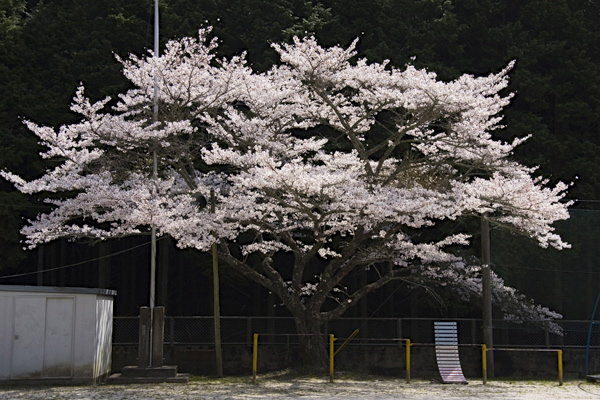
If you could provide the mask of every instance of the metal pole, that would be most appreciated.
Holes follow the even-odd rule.
[[[157,251],[156,240],[156,228],[153,221],[152,223],[151,230],[151,245],[150,274],[150,296],[149,300],[151,313],[155,306],[156,292],[156,255]],[[153,154],[153,179],[156,179],[157,175],[157,160],[156,151]]]
[[[482,358],[482,380],[484,385],[487,384],[487,357],[486,359],[487,353],[487,348],[485,344],[481,344]]]
[[[155,0],[154,3],[154,57],[155,61],[157,61],[159,54],[159,13],[158,0]],[[154,107],[154,121],[158,120],[157,119],[158,109],[158,74],[155,68],[154,81],[154,95],[153,99]]]
[[[155,306],[156,292],[156,228],[152,220],[151,233],[150,280],[150,290],[149,297],[150,315],[153,319],[153,311]],[[158,57],[159,51],[158,45],[159,27],[158,0],[155,0],[154,5],[154,55],[155,61]],[[155,123],[158,118],[158,75],[155,68],[154,75],[153,115],[153,119]],[[153,160],[152,179],[157,180],[157,156],[156,151],[153,151]],[[152,340],[150,340],[149,354],[153,354]],[[149,360],[153,360],[151,356]]]
[[[156,277],[156,228],[153,222],[151,229],[151,267],[150,290],[150,304],[151,314],[155,305]],[[159,17],[158,0],[155,0],[154,5],[154,57],[156,62],[159,55],[159,44],[158,40],[159,36]],[[153,111],[153,120],[155,123],[158,119],[158,74],[155,66],[154,77]],[[153,155],[152,176],[153,180],[157,180],[157,156],[156,151],[153,151]]]
[[[558,371],[559,385],[561,385],[562,386],[564,382],[563,375],[563,357],[562,350],[558,350],[557,352],[558,362]]]
[[[481,220],[481,234],[482,256],[482,276],[483,318],[483,340],[488,350],[493,348],[493,330],[491,277],[490,265],[491,261],[490,236],[489,223],[484,215]],[[494,378],[494,362],[493,351],[490,350],[487,358],[489,362],[489,366],[487,370],[489,378]]]
[[[405,341],[405,359],[406,367],[405,365],[406,375],[406,383],[410,383],[411,381],[411,360],[410,347],[412,346],[411,341],[410,339],[404,339]]]
[[[257,379],[257,369],[258,349],[258,339],[259,335],[258,333],[254,333],[253,338],[253,350],[252,367],[253,379],[253,383],[256,383]]]
[[[335,350],[334,356],[338,354],[349,342],[351,340],[356,336],[357,336],[360,331],[359,329],[354,330],[352,333],[336,351]]]

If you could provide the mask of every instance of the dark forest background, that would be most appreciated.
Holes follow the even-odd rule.
[[[600,204],[600,2],[592,0],[164,0],[160,2],[160,32],[162,44],[172,38],[195,35],[200,27],[211,25],[221,41],[220,52],[227,56],[247,51],[250,64],[260,72],[279,60],[269,43],[288,41],[295,35],[315,35],[323,45],[346,45],[359,36],[359,56],[374,61],[390,60],[396,67],[409,63],[437,72],[441,79],[453,79],[464,73],[479,75],[498,71],[512,60],[517,60],[508,89],[517,94],[505,117],[506,128],[497,134],[503,139],[533,135],[514,156],[525,165],[539,166],[539,173],[553,181],[575,182],[568,197],[578,200],[573,207],[585,229],[567,228],[584,234],[575,235],[577,260],[551,256],[570,272],[571,286],[560,286],[567,276],[540,256],[530,260],[535,251],[526,245],[498,245],[498,272],[510,283],[542,302],[550,302],[569,319],[588,318],[598,288],[599,278],[592,265],[597,261],[594,242],[598,237],[598,224],[590,225]],[[23,118],[54,126],[73,120],[68,106],[78,84],[83,82],[93,100],[116,94],[129,86],[114,55],[142,54],[153,45],[153,0],[0,0],[0,166],[32,179],[49,166],[39,159],[37,142],[21,123]],[[116,315],[136,315],[138,306],[147,304],[148,238],[132,238],[106,243],[53,243],[28,252],[21,249],[19,227],[45,208],[37,199],[18,194],[5,182],[0,182],[0,283],[111,287],[120,291],[116,304]],[[160,241],[158,303],[165,305],[171,315],[210,315],[210,258],[191,251],[178,251],[167,238]],[[350,313],[357,316],[457,316],[478,315],[478,306],[465,304],[445,292],[446,305],[435,304],[425,293],[392,284],[359,303]],[[223,314],[228,315],[278,315],[286,312],[270,294],[225,269],[223,280]],[[548,278],[554,291],[551,295],[535,285],[539,276]],[[540,267],[527,270],[519,269],[515,260],[526,260]],[[360,285],[367,277],[357,274],[348,285]],[[578,289],[580,283],[587,288],[585,298]],[[557,303],[555,290],[563,293]],[[36,270],[53,270],[41,275]]]

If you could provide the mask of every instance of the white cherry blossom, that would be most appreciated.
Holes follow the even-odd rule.
[[[161,235],[171,235],[180,247],[207,251],[216,239],[222,260],[278,295],[297,320],[299,333],[316,333],[320,322],[336,318],[363,296],[391,281],[452,283],[471,294],[477,287],[476,271],[450,249],[469,245],[470,231],[444,235],[444,223],[485,215],[490,221],[537,240],[541,246],[568,247],[553,230],[552,223],[568,217],[568,202],[562,201],[568,186],[561,183],[551,187],[532,170],[509,158],[526,137],[508,143],[494,138],[495,131],[502,128],[502,112],[513,95],[505,93],[512,63],[499,72],[478,78],[467,74],[452,82],[439,81],[434,73],[411,66],[400,68],[356,59],[356,40],[348,47],[322,48],[315,38],[296,39],[290,44],[274,45],[282,62],[265,73],[255,73],[247,66],[243,55],[224,60],[215,57],[216,39],[208,39],[210,29],[200,30],[199,37],[170,41],[162,56],[132,56],[120,62],[134,89],[117,95],[118,104],[107,111],[108,98],[95,103],[86,98],[83,87],[77,90],[72,107],[82,120],[56,128],[25,122],[46,149],[41,156],[58,162],[40,178],[28,181],[7,170],[0,173],[23,193],[52,193],[52,209],[22,228],[29,248],[62,237],[107,238],[144,233],[153,225]],[[369,270],[366,286],[338,290],[352,272]],[[527,316],[553,317],[547,309],[520,308]],[[159,88],[159,112],[153,116],[153,85]],[[152,155],[157,153],[159,176],[152,179]],[[206,206],[211,190],[215,195],[215,212]],[[317,268],[319,281],[312,279]]]

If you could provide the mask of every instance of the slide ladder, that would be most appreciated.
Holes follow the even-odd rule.
[[[436,357],[439,370],[443,383],[459,383],[466,384],[468,383],[463,374],[460,362],[458,348],[458,331],[456,322],[443,322],[435,321],[434,324]]]

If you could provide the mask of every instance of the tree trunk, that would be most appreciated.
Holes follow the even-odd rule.
[[[300,358],[301,366],[311,372],[322,372],[326,370],[328,363],[327,353],[326,349],[327,335],[320,330],[322,322],[318,316],[319,312],[305,312],[300,314],[296,313],[294,318],[299,336],[300,350]]]

